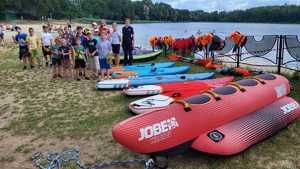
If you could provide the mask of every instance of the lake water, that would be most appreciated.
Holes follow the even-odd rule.
[[[259,41],[265,35],[297,35],[300,37],[300,24],[268,24],[246,23],[218,23],[200,22],[195,23],[164,23],[142,24],[134,24],[133,26],[135,30],[136,41],[136,45],[148,48],[150,47],[149,40],[150,36],[159,36],[170,35],[176,38],[185,38],[198,33],[196,32],[206,33],[211,32],[215,32],[215,34],[223,38],[230,35],[233,31],[238,31],[245,34],[249,36],[255,36],[255,39]],[[262,65],[266,64],[275,65],[261,58],[250,58],[252,59],[247,59],[246,63],[251,63],[257,64],[258,63]],[[266,57],[276,62],[276,51],[273,51],[266,55]],[[284,53],[284,61],[296,60],[291,57],[286,50]],[[299,61],[296,63],[292,63],[286,64],[290,67],[299,69],[300,67]],[[248,57],[250,55],[244,55],[244,57]],[[242,52],[246,52],[244,48]]]
[[[241,32],[247,35],[251,35],[255,36],[258,40],[264,35],[300,35],[300,25],[296,24],[268,24],[246,23],[218,23],[200,22],[195,23],[164,23],[142,24],[133,24],[134,29],[135,27],[136,44],[140,46],[149,46],[149,38],[154,35],[159,36],[170,35],[176,38],[181,38],[188,37],[195,34],[199,31],[203,33],[214,32],[218,35],[224,38],[224,37],[229,36],[232,32],[237,31]]]

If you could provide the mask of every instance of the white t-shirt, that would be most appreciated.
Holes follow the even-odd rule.
[[[4,33],[4,28],[0,26],[0,34]]]
[[[121,41],[121,37],[118,32],[113,32],[111,36],[111,43],[115,45],[116,44],[120,44]]]
[[[44,33],[43,31],[42,36],[42,42],[43,46],[50,46],[51,44],[51,40],[52,42],[53,38],[52,34],[47,32],[48,33]]]

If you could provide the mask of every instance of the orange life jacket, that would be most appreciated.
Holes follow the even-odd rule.
[[[206,36],[205,34],[202,40],[202,44],[203,46],[207,45],[213,41],[214,35],[212,33],[208,33]]]
[[[233,32],[230,36],[230,38],[237,46],[238,47],[242,47],[246,44],[247,38],[247,37],[239,32],[235,31],[237,32]]]
[[[154,47],[158,45],[159,39],[158,37],[154,36],[150,38],[149,41],[152,47]]]
[[[164,36],[162,39],[165,45],[172,46],[174,42],[174,40],[172,36]]]

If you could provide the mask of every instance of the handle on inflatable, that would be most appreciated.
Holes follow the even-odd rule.
[[[157,71],[157,69],[158,68],[154,67],[152,68],[151,69],[152,73],[153,72]]]
[[[174,93],[173,92],[172,97],[181,97],[181,93]]]
[[[264,85],[267,83],[261,79],[257,77],[254,77],[253,79],[259,82]]]
[[[187,112],[191,111],[192,109],[191,110],[191,105],[185,101],[181,100],[175,100],[171,103],[176,103],[180,104],[184,106],[184,110]]]
[[[209,91],[204,92],[214,97],[215,100],[218,101],[222,100],[220,96],[220,95],[215,92],[211,90],[207,90]]]
[[[246,92],[246,89],[239,84],[234,82],[232,82],[228,84],[238,88],[241,92]]]

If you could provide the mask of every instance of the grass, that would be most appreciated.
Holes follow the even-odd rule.
[[[0,130],[0,152],[7,152],[7,156],[0,155],[0,163],[2,162],[6,168],[19,168],[13,165],[17,162],[32,167],[31,161],[25,160],[20,160],[20,156],[26,156],[27,160],[36,151],[54,150],[59,151],[66,147],[79,146],[83,152],[84,163],[92,163],[95,161],[118,159],[130,159],[139,156],[126,150],[115,142],[111,136],[111,128],[117,123],[132,116],[128,111],[127,104],[138,98],[124,96],[121,91],[98,91],[94,88],[95,83],[90,81],[83,81],[79,82],[66,80],[52,81],[49,69],[45,69],[22,71],[21,66],[17,59],[16,47],[10,46],[4,50],[0,50],[0,100],[0,124],[6,124]],[[291,125],[274,136],[236,156],[226,157],[213,156],[197,152],[192,150],[169,159],[170,168],[177,169],[247,169],[251,168],[256,169],[295,169],[300,168],[300,120]],[[295,77],[289,78],[294,88],[293,92],[291,96],[300,102],[300,78]],[[202,72],[205,70],[201,67],[192,65],[192,72]],[[162,56],[155,61],[165,61]],[[187,65],[184,63],[178,63],[178,65]],[[1,145],[12,145],[5,147],[1,147]]]

